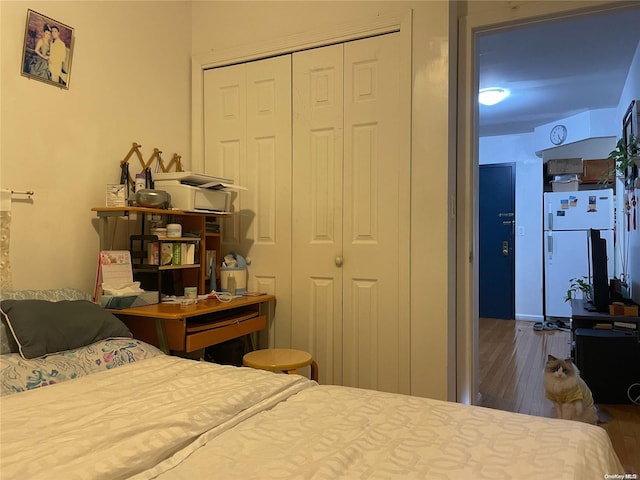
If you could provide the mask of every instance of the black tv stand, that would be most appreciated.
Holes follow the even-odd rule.
[[[573,299],[571,303],[572,309],[571,329],[573,350],[572,355],[583,378],[592,391],[596,403],[630,403],[627,391],[632,384],[640,383],[640,317],[634,316],[611,315],[607,312],[592,311],[582,299]]]

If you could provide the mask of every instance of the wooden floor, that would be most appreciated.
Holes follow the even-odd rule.
[[[479,333],[480,404],[487,407],[545,417],[553,417],[553,404],[545,398],[542,377],[543,368],[548,354],[563,358],[569,357],[571,349],[569,332],[557,330],[538,332],[533,329],[533,322],[509,320],[486,319],[480,318]],[[614,448],[627,472],[640,474],[640,406],[629,405],[598,405],[600,417],[605,423],[602,425],[608,432]]]

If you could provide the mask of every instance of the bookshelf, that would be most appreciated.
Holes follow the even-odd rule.
[[[220,285],[220,268],[218,264],[221,257],[221,219],[229,214],[206,212],[190,212],[178,210],[141,207],[96,207],[91,210],[97,213],[99,221],[100,250],[112,250],[114,246],[109,245],[107,236],[109,219],[123,218],[139,220],[137,224],[138,231],[129,237],[129,250],[131,254],[134,279],[142,281],[142,289],[160,291],[167,286],[167,278],[171,279],[173,294],[182,295],[184,287],[197,286],[199,295],[210,292],[212,283],[217,290]],[[179,223],[182,227],[183,237],[167,237],[150,234],[151,219],[164,224],[171,223]],[[188,245],[181,248],[181,253],[193,249],[193,260],[174,262],[175,245]],[[172,250],[172,261],[168,263],[162,259],[163,244]],[[154,245],[158,245],[158,255],[156,262],[151,255],[149,250]],[[212,258],[214,269],[210,268]]]

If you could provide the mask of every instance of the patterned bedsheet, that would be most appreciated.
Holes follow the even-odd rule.
[[[18,353],[0,355],[0,395],[7,395],[53,384],[76,378],[100,371],[117,367],[132,362],[165,354],[155,347],[135,339],[127,338],[117,338],[105,340],[80,348],[50,355],[46,357],[28,360],[23,359]]]
[[[31,478],[72,479],[203,479],[334,478],[463,479],[502,478],[525,479],[600,479],[624,473],[605,431],[598,427],[570,421],[534,417],[434,400],[335,386],[320,386],[302,377],[187,360],[163,355],[50,386],[0,398],[0,475],[3,480]]]

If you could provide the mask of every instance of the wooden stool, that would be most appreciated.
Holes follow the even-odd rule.
[[[290,374],[298,374],[296,369],[309,366],[311,370],[311,380],[317,381],[318,375],[318,366],[310,354],[304,351],[292,349],[283,349],[278,348],[274,349],[265,349],[253,351],[248,353],[243,356],[243,365],[258,369],[266,370],[275,372],[280,371]]]

